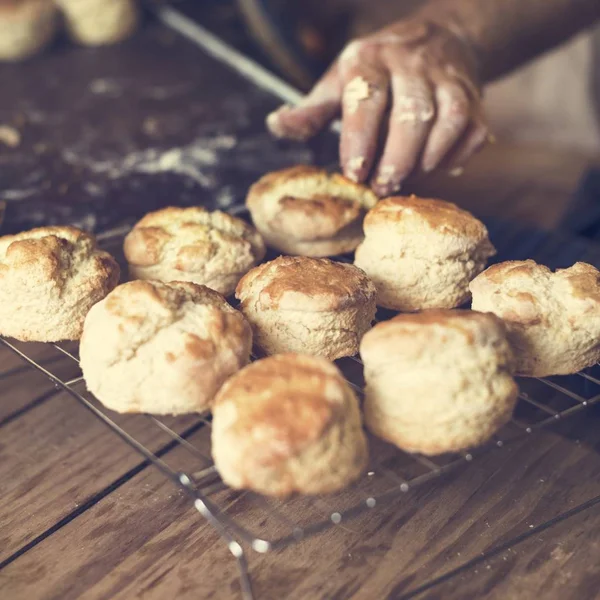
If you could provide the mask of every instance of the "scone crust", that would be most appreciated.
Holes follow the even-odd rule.
[[[27,58],[35,54],[48,44],[54,37],[58,29],[58,12],[52,0],[0,0],[0,61],[15,61]]]
[[[471,282],[474,309],[492,311],[506,322],[517,360],[517,372],[522,375],[540,377],[573,373],[597,363],[600,359],[600,272],[594,266],[580,262],[566,269],[558,269],[554,273],[547,267],[532,260],[520,261],[509,261],[493,265]]]
[[[206,287],[187,282],[166,283],[140,280],[120,285],[91,311],[86,320],[80,347],[81,367],[89,390],[108,407],[119,412],[147,412],[157,414],[179,414],[207,410],[224,381],[248,362],[252,341],[250,327],[241,314],[230,306],[220,294]]]
[[[382,200],[366,215],[364,223],[365,239],[356,250],[355,264],[363,269],[375,283],[378,291],[378,304],[386,308],[410,312],[424,309],[453,308],[464,304],[470,297],[468,285],[471,280],[484,269],[488,259],[496,253],[489,239],[485,225],[469,213],[447,201],[412,197],[393,197]]]
[[[293,352],[323,356],[332,360],[340,357],[356,355],[361,337],[371,327],[376,311],[376,290],[369,278],[357,267],[321,258],[295,257],[279,257],[252,270],[240,281],[235,294],[240,301],[240,308],[252,326],[256,345],[266,354]]]
[[[94,46],[117,43],[130,36],[136,29],[140,20],[140,13],[137,0],[54,0],[61,9],[64,15],[68,34],[74,41],[84,45]]]
[[[372,302],[376,292],[374,285],[362,270],[352,265],[322,258],[281,256],[274,260],[257,266],[240,281],[236,289],[236,298],[243,303],[254,302],[262,309],[307,311],[313,312],[339,310]]]
[[[281,497],[295,493],[314,494],[334,492],[354,481],[364,469],[367,459],[367,443],[362,427],[357,399],[339,371],[332,363],[323,359],[295,354],[282,354],[255,362],[230,379],[219,392],[214,404],[212,438],[215,463],[224,481],[234,488],[251,489],[266,494]]]
[[[112,256],[96,247],[95,237],[74,227],[57,226],[39,228],[14,235],[0,237],[0,334],[24,341],[52,342],[64,340],[76,340],[80,338],[85,317],[92,306],[103,298],[117,285],[120,273],[119,266]]]
[[[448,255],[454,254],[453,242],[461,252],[467,247],[473,248],[485,241],[489,241],[487,229],[484,224],[467,211],[459,208],[456,204],[438,199],[422,198],[414,196],[403,197],[390,197],[379,202],[366,216],[364,226],[366,233],[375,230],[381,226],[394,226],[399,233],[413,233],[416,227],[433,231],[447,239]]]
[[[485,442],[509,420],[517,400],[518,388],[513,378],[514,358],[506,337],[505,325],[495,315],[459,310],[430,310],[422,313],[401,315],[377,325],[365,335],[361,344],[361,356],[365,365],[366,395],[364,408],[367,427],[376,435],[407,451],[433,455],[469,449]]]
[[[366,211],[377,203],[377,196],[366,186],[356,183],[337,173],[330,174],[326,170],[311,166],[301,165],[266,174],[250,188],[246,202],[256,226],[270,246],[287,253],[319,257],[345,253],[354,250],[362,238],[362,222]]]
[[[265,246],[260,234],[242,220],[219,211],[211,212],[201,207],[169,207],[148,214],[139,221],[125,238],[124,251],[133,278],[168,281],[183,280],[205,285],[225,295],[232,294],[240,278],[265,257]]]

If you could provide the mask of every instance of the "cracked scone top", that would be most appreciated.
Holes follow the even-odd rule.
[[[251,329],[242,315],[230,306],[220,294],[206,287],[187,282],[171,282],[133,281],[119,286],[91,311],[86,319],[80,347],[81,366],[88,389],[107,407],[118,412],[145,412],[157,414],[178,414],[203,411],[209,408],[214,396],[225,380],[248,362],[252,343]]]
[[[495,249],[489,240],[486,226],[468,212],[451,203],[435,199],[425,199],[413,196],[388,198],[378,203],[367,215],[364,222],[365,239],[357,249],[354,263],[364,270],[374,282],[378,291],[378,305],[388,308],[403,311],[413,311],[432,308],[454,308],[469,300],[469,282],[484,269],[488,258],[495,254]]]
[[[420,313],[404,314],[378,324],[364,336],[360,350],[366,382],[364,410],[367,427],[376,435],[407,451],[433,455],[467,449],[486,442],[497,430],[509,420],[517,400],[518,389],[513,377],[514,359],[502,321],[493,314],[462,310],[428,310]]]
[[[294,352],[324,356],[331,359],[357,354],[359,341],[370,327],[375,315],[375,287],[363,271],[352,265],[332,261],[324,258],[292,257],[285,256],[255,267],[239,282],[235,296],[241,301],[240,308],[253,327],[256,345],[267,353]]]
[[[207,286],[225,295],[232,294],[240,278],[264,257],[265,249],[261,236],[248,223],[220,211],[211,212],[201,207],[178,208],[169,207],[148,214],[139,221],[125,239],[124,250],[132,278],[166,281],[189,281]]]
[[[509,338],[516,355],[518,374],[539,377],[575,373],[600,361],[600,272],[590,264],[579,262],[566,269],[560,269],[553,273],[550,269],[531,260],[502,262],[489,268],[474,279],[470,286],[473,298],[473,308],[492,312],[504,320],[508,328]]]
[[[377,203],[377,196],[368,188],[336,173],[332,174],[320,168],[301,165],[270,173],[264,176],[250,188],[246,202],[255,225],[269,246],[286,253],[317,257],[332,256],[353,251],[363,238],[362,223],[365,213]]]
[[[97,248],[94,237],[74,227],[58,226],[38,228],[15,235],[0,237],[0,334],[25,341],[54,342],[64,340],[79,340],[85,317],[92,306],[103,298],[117,285],[119,277],[119,266],[111,255]]]
[[[254,490],[261,493],[281,497],[294,493],[315,494],[334,492],[349,484],[358,477],[366,465],[368,450],[357,399],[338,369],[325,359],[296,354],[282,354],[254,362],[230,379],[217,395],[213,409],[212,450],[216,467],[224,481],[233,488]]]

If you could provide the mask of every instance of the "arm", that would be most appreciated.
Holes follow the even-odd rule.
[[[453,31],[472,48],[477,58],[479,76],[482,82],[487,82],[505,74],[513,69],[558,45],[579,32],[593,25],[600,17],[600,2],[596,0],[434,0],[426,4],[419,14],[420,18],[427,19]]]
[[[600,18],[600,0],[430,0],[424,7],[408,19],[400,21],[374,34],[350,43],[323,77],[298,107],[283,107],[268,117],[267,124],[276,136],[303,139],[310,138],[341,112],[340,161],[345,174],[356,181],[369,180],[379,195],[388,195],[398,190],[405,179],[415,171],[430,171],[440,166],[451,168],[461,165],[490,138],[481,107],[480,85],[502,74],[568,38]]]

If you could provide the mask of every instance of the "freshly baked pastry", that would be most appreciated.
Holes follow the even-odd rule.
[[[255,344],[267,354],[294,352],[327,357],[331,360],[356,354],[362,337],[371,326],[376,310],[374,285],[362,271],[352,265],[335,262],[328,259],[301,257],[280,257],[272,261],[259,265],[242,278],[236,289],[236,296],[241,302],[240,308],[253,328]]]
[[[54,342],[62,340],[76,340],[80,338],[85,317],[92,306],[103,298],[117,285],[119,277],[119,267],[113,257],[97,248],[94,237],[73,227],[59,226],[38,228],[15,235],[0,237],[0,335],[15,338],[22,341]]]
[[[510,418],[517,399],[518,389],[512,376],[514,360],[502,321],[491,314],[462,310],[430,310],[419,313],[399,315],[389,321],[381,322],[363,337],[360,352],[365,367],[366,395],[364,407],[366,425],[373,433],[406,451],[432,455],[463,450],[484,443]]]
[[[55,0],[63,11],[69,35],[75,41],[84,45],[95,46],[115,43],[124,39],[134,32],[138,25],[140,15],[137,0]]]
[[[35,54],[49,43],[54,37],[58,28],[58,12],[53,0],[0,0],[0,61],[16,61],[27,58]]]
[[[224,381],[248,362],[252,341],[250,327],[241,314],[230,306],[220,294],[206,287],[187,282],[172,282],[168,284],[146,281],[123,283],[91,310],[86,319],[80,346],[81,367],[88,388],[107,408],[124,413],[182,414],[207,410]]]
[[[240,278],[251,268],[263,259],[265,252],[263,240],[255,230],[243,221],[220,211],[210,212],[200,207],[181,208],[170,207],[147,214],[139,221],[125,239],[124,250],[132,278],[168,281],[189,281],[207,286],[225,295],[232,294]]]
[[[531,260],[505,262],[492,266],[477,277],[471,284],[474,309],[492,312],[504,320],[507,326],[509,338],[516,356],[518,374],[537,377],[575,373],[598,362],[600,358],[600,272],[593,266],[580,262],[567,269],[557,270],[554,274],[550,269]]]
[[[486,227],[469,213],[448,202],[432,199],[412,197],[393,197],[381,201],[367,215],[364,222],[365,240],[356,250],[355,264],[367,273],[377,287],[378,305],[400,311],[414,311],[431,308],[454,308],[466,302],[469,298],[468,282],[484,269],[487,259],[495,254],[495,250],[489,240]]]
[[[367,187],[352,181],[337,173],[330,174],[323,169],[310,166],[296,166],[265,175],[250,188],[246,202],[254,223],[268,245],[285,253],[317,257],[333,256],[353,251],[363,238],[362,223],[366,211],[376,204],[377,196]]]
[[[264,494],[281,497],[294,493],[317,494],[334,492],[354,481],[366,466],[368,454],[367,442],[363,431],[357,398],[337,368],[325,359],[296,354],[282,354],[255,362],[242,370],[227,382],[216,397],[213,409],[212,450],[216,466],[224,482],[235,489],[251,489]]]

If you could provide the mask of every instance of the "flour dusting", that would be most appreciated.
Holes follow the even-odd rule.
[[[211,174],[207,172],[207,168],[213,167],[218,163],[219,152],[229,150],[236,146],[237,138],[229,134],[212,138],[199,138],[187,145],[164,150],[153,148],[132,152],[126,155],[115,159],[96,161],[86,156],[77,149],[68,149],[63,152],[63,158],[68,164],[85,166],[95,173],[102,173],[113,179],[118,179],[132,173],[173,173],[185,176],[199,184],[205,187],[212,187],[215,183]]]

